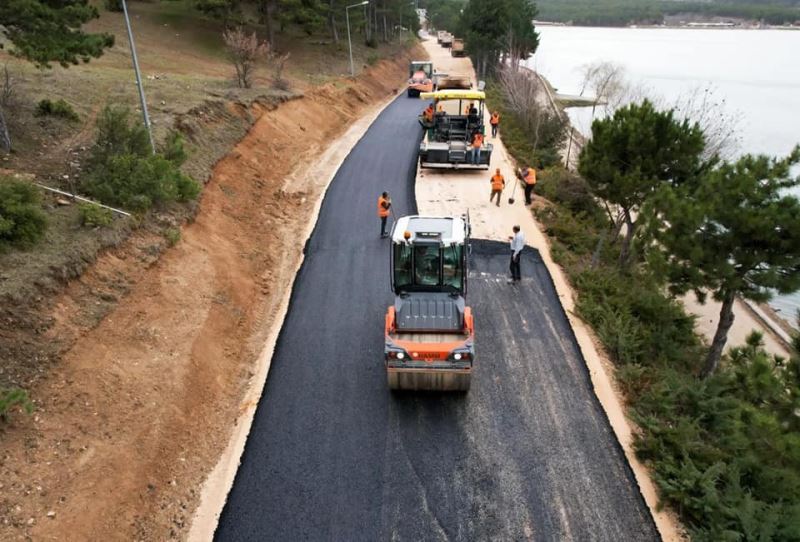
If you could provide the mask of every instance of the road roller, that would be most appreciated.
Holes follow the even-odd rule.
[[[468,215],[457,217],[431,217],[414,215],[398,218],[392,230],[390,255],[391,287],[395,297],[393,306],[388,307],[385,319],[385,364],[390,390],[465,391],[470,387],[474,358],[474,325],[472,311],[466,304],[468,271],[470,228]]]

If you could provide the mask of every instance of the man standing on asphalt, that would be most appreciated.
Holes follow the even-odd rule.
[[[524,192],[526,205],[531,205],[532,201],[532,193],[537,182],[536,175],[536,169],[533,167],[527,167],[522,170],[521,175],[522,179],[525,184]]]
[[[510,266],[511,276],[510,282],[521,280],[521,274],[520,263],[521,253],[525,244],[524,236],[519,225],[515,225],[513,228],[514,235],[509,237],[510,242],[511,256]]]
[[[391,200],[387,192],[383,192],[381,196],[379,197],[377,207],[377,212],[381,222],[381,238],[384,238],[388,236],[386,229],[387,220],[390,213],[391,204]]]
[[[497,205],[499,208],[501,199],[502,192],[505,186],[505,180],[503,176],[500,172],[500,168],[496,168],[496,173],[492,176],[490,180],[491,185],[490,204],[497,195]]]

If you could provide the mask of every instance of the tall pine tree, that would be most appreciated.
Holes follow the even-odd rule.
[[[789,156],[781,160],[760,156],[745,155],[734,163],[723,163],[696,183],[673,187],[664,187],[652,198],[649,229],[654,241],[649,248],[649,260],[653,268],[663,272],[673,293],[678,294],[695,291],[702,302],[705,291],[710,291],[715,299],[722,303],[719,323],[705,362],[704,375],[715,372],[734,319],[733,307],[737,295],[758,302],[768,301],[774,292],[789,293],[800,289],[800,200],[789,192],[800,188],[800,178],[792,178],[791,167],[800,161],[800,145]]]
[[[620,265],[624,267],[629,261],[631,245],[639,227],[638,215],[643,203],[661,184],[668,183],[679,185],[688,183],[702,172],[705,166],[702,156],[705,145],[703,133],[699,125],[677,119],[671,111],[659,111],[646,99],[642,104],[633,104],[616,111],[613,117],[595,120],[592,125],[592,137],[582,150],[579,161],[579,172],[588,182],[596,195],[621,209],[625,220],[626,232],[620,255]]]

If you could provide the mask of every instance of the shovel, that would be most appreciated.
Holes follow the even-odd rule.
[[[510,204],[514,204],[515,202],[514,194],[518,184],[519,184],[518,181],[515,180],[513,189],[512,190],[512,194],[510,198],[509,196],[508,203]]]

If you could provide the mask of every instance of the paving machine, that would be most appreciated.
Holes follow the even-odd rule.
[[[399,218],[393,228],[391,239],[391,284],[396,300],[388,309],[385,319],[385,363],[389,388],[396,390],[466,391],[470,386],[474,355],[474,331],[472,310],[466,306],[467,274],[470,229],[468,217],[425,217],[413,215]]]
[[[484,141],[477,165],[470,162],[470,150],[475,132],[485,134],[484,115],[485,94],[482,90],[462,89],[451,89],[421,94],[422,100],[433,100],[435,114],[432,122],[420,116],[420,122],[427,131],[427,136],[420,144],[418,156],[421,168],[489,169],[493,145]]]
[[[432,92],[434,89],[434,82],[433,63],[425,61],[412,61],[409,65],[409,76],[407,94],[410,97],[417,97],[423,92]]]

